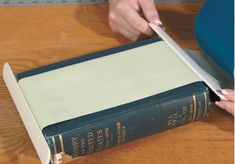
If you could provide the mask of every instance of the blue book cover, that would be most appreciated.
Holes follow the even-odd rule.
[[[180,59],[175,54],[164,41],[157,38],[152,38],[127,45],[71,59],[17,74],[18,83],[29,105],[36,120],[46,139],[51,150],[52,154],[62,154],[64,157],[71,158],[88,155],[104,149],[125,143],[156,133],[205,118],[209,114],[210,98],[209,89],[193,71]]]

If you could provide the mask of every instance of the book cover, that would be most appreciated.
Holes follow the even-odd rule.
[[[168,46],[165,42],[157,38],[153,38],[148,40],[140,41],[136,43],[76,58],[24,72],[17,75],[18,83],[32,112],[50,147],[52,154],[59,154],[68,155],[72,158],[89,154],[117,145],[124,143],[171,128],[200,119],[204,118],[209,110],[209,90],[197,75],[180,59],[175,54]]]
[[[198,75],[186,64],[177,56],[167,43],[157,38],[152,38],[127,45],[95,53],[45,66],[17,74],[17,86],[30,111],[35,121],[38,128],[44,136],[52,155],[51,161],[57,161],[62,158],[73,158],[90,154],[114,146],[132,141],[136,139],[205,118],[209,111],[210,103],[210,90]],[[38,153],[42,152],[42,148],[38,147]],[[33,136],[33,142],[38,139]],[[32,130],[29,133],[33,134]]]
[[[201,82],[197,82],[159,94],[126,104],[115,107],[98,112],[55,124],[45,127],[42,131],[50,147],[52,154],[59,154],[62,161],[66,161],[73,158],[80,157],[100,151],[111,147],[130,142],[137,139],[169,129],[173,128],[199,120],[204,119],[209,114],[210,106],[210,97],[208,88]]]

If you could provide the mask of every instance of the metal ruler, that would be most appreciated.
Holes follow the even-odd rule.
[[[106,3],[109,1],[107,0],[0,0],[0,6],[16,6],[33,5],[49,5],[68,4],[76,3],[79,4],[99,3]],[[199,2],[204,0],[155,0],[155,2]]]

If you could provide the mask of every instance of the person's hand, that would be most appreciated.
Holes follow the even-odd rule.
[[[133,41],[137,40],[141,34],[145,34],[147,36],[152,36],[153,32],[150,28],[148,24],[148,22],[150,22],[156,25],[160,25],[162,24],[159,18],[158,13],[155,7],[154,0],[109,0],[109,24],[114,32],[118,32],[125,36],[127,38]],[[144,15],[147,20],[146,20],[138,13],[142,10],[144,14]]]
[[[224,89],[223,88],[222,93],[227,100],[222,100],[218,102],[215,102],[215,104],[221,108],[226,110],[226,111],[230,113],[234,116],[234,90],[230,89]]]

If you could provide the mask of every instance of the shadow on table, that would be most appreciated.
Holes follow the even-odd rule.
[[[102,5],[96,4],[96,7],[92,8],[92,11],[91,8],[87,9],[85,5],[83,6],[82,11],[80,7],[76,12],[74,16],[78,22],[91,30],[102,37],[113,38],[117,39],[121,44],[124,44],[129,42],[131,42],[119,34],[112,31],[109,25],[108,18],[108,9],[107,5]]]
[[[219,129],[227,132],[231,134],[234,134],[234,117],[230,114],[224,110],[223,109],[219,109],[218,107],[214,105],[214,106],[211,107],[211,109],[210,116],[206,119],[202,122],[204,122],[218,128]]]
[[[114,33],[109,26],[108,19],[108,9],[106,5],[97,5],[97,7],[92,9],[94,10],[92,11],[88,10],[84,7],[82,11],[80,8],[76,12],[74,16],[80,24],[82,24],[93,31],[94,32],[101,36],[105,36],[111,38],[116,38],[121,44],[131,42],[119,34],[118,33]],[[159,13],[160,17],[161,15],[161,19],[166,27],[166,31],[174,38],[177,40],[192,40],[193,37],[194,39],[194,20],[195,14],[191,13],[190,14],[186,14],[174,11],[166,10],[161,10],[160,8]]]
[[[181,13],[174,11],[159,10],[159,14],[163,23],[166,27],[166,31],[174,38],[177,40],[190,40],[194,39],[194,25],[195,15],[193,14],[187,14]]]

